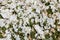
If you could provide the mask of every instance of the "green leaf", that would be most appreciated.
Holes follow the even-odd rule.
[[[33,30],[35,31],[31,31],[30,34],[30,35],[33,40],[35,37],[35,35],[37,32],[34,28],[33,26]]]
[[[15,10],[11,13],[16,14],[17,14],[17,12]]]
[[[48,2],[44,4],[47,6],[49,6],[51,4]]]
[[[47,13],[49,14],[53,14],[51,7],[50,6],[48,10],[47,8]]]
[[[18,31],[22,31],[22,29],[20,28],[18,28]]]
[[[56,1],[59,3],[59,0]]]
[[[13,25],[11,24],[10,23],[8,28],[13,28]]]
[[[41,0],[42,3],[45,3],[45,0]]]
[[[33,12],[35,12],[37,10],[33,8],[32,11]]]
[[[30,36],[32,37],[30,38],[35,38],[35,32],[31,31]]]
[[[30,18],[29,20],[29,24],[32,29],[32,23]]]
[[[1,32],[0,33],[0,38],[4,38]]]
[[[24,40],[24,33],[19,33],[19,37],[22,39],[20,40]]]
[[[49,39],[50,37],[49,33],[48,35],[47,33],[45,36],[46,39]]]
[[[3,27],[1,28],[4,33],[5,33],[6,29],[6,27]]]
[[[3,18],[1,14],[0,15],[0,19],[2,19]]]
[[[11,36],[12,40],[16,40],[12,34]]]
[[[40,23],[41,22],[37,22],[38,25],[41,26]]]
[[[53,32],[52,36],[53,40],[57,40],[56,39],[55,35],[56,36]]]
[[[57,26],[57,25],[59,21],[59,20],[56,19],[54,24]]]
[[[47,23],[47,22],[46,20],[43,24],[45,27]]]

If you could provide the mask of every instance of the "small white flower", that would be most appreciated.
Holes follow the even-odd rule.
[[[16,8],[16,3],[10,3],[12,4],[7,4],[9,8],[14,9],[12,8]]]
[[[2,6],[3,5],[7,4],[7,0],[3,0],[2,2]]]
[[[60,28],[56,29],[60,32]]]
[[[29,27],[25,27],[25,29],[26,33],[30,33],[31,32],[31,28]]]
[[[5,26],[4,19],[0,19],[0,25],[1,27]]]
[[[45,34],[48,34],[49,32],[49,30],[47,30],[46,29]]]
[[[11,40],[11,34],[7,34],[6,40]]]
[[[0,2],[3,2],[3,0],[0,0]]]
[[[34,19],[31,19],[32,24],[34,21]]]
[[[12,10],[6,9],[1,11],[3,12],[1,14],[3,18],[9,18],[11,16],[11,12],[10,11]]]
[[[37,14],[38,13],[40,13],[40,9],[41,10],[38,6],[36,9]]]
[[[35,25],[34,27],[36,31],[40,34],[44,34],[44,32],[42,30],[44,29],[38,25]]]
[[[54,24],[54,20],[52,18],[48,18],[47,23],[52,24],[50,25]]]
[[[14,13],[13,15],[11,15],[9,19],[11,20],[9,21],[17,21],[17,17]]]
[[[20,40],[19,35],[17,35],[16,38],[16,40]]]
[[[40,21],[38,17],[36,17],[35,20],[36,23]],[[37,19],[38,19],[38,20],[37,21]]]
[[[44,1],[49,2],[51,0],[46,0]]]

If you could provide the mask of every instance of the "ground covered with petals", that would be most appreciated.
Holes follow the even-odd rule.
[[[60,40],[60,0],[0,0],[0,40]]]

